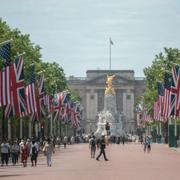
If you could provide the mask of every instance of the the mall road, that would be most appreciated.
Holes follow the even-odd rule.
[[[149,154],[143,152],[143,146],[139,144],[134,144],[116,145],[109,145],[106,149],[107,156],[110,161],[106,161],[102,158],[98,161],[90,158],[90,154],[88,144],[80,144],[76,145],[71,145],[67,146],[67,149],[61,148],[56,150],[56,152],[53,157],[53,163],[52,167],[47,167],[45,157],[41,154],[38,159],[38,163],[37,167],[31,167],[30,162],[26,168],[21,165],[14,166],[10,165],[7,167],[0,167],[0,180],[180,180],[180,151],[171,149],[164,145],[153,144],[151,153]]]

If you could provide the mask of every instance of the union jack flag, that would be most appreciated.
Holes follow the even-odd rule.
[[[74,122],[73,126],[77,127],[80,122],[80,108],[78,104],[76,103],[75,102],[74,113]]]
[[[13,62],[12,71],[13,73],[11,83],[11,93],[13,97],[11,105],[7,105],[5,111],[9,112],[9,114],[6,114],[8,118],[10,115],[17,115],[21,117],[26,115],[27,114],[26,105],[25,91],[24,82],[24,74],[23,65],[24,61],[22,56],[18,56],[20,57],[16,58],[14,64]],[[14,113],[11,113],[10,114],[10,109],[13,110]]]
[[[174,66],[173,64],[172,73],[172,77],[173,75],[170,95],[171,100],[170,109],[170,115],[175,116],[179,116],[180,118],[180,96],[179,98],[180,94],[180,66],[175,64]]]
[[[52,101],[52,109],[55,110],[60,110],[61,106],[61,102],[62,94],[61,92],[57,93],[56,93],[53,98]]]
[[[54,114],[54,121],[58,120],[57,119],[58,117],[59,119],[61,106],[62,92],[58,92],[60,93],[56,93],[53,98],[52,101],[52,111],[53,109],[52,113]]]
[[[54,96],[53,101],[53,109],[55,113],[54,119],[55,117],[55,119],[59,118],[58,119],[62,118],[64,120],[66,117],[66,112],[67,108],[66,110],[67,104],[66,106],[67,102],[67,94],[65,92],[62,92],[58,93]]]

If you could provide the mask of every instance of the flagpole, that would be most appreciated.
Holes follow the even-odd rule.
[[[109,70],[111,70],[111,39],[109,37]]]
[[[176,116],[174,119],[174,132],[175,142],[174,147],[178,146],[177,145],[177,139],[176,141],[177,137],[177,127]]]
[[[12,41],[14,40],[12,39],[5,41],[0,43],[0,45],[3,45]]]
[[[5,114],[4,116],[5,111],[5,107],[3,105],[2,110],[2,140],[5,140],[6,136],[5,129]]]
[[[26,54],[25,52],[18,54],[15,56],[13,57],[17,58]]]

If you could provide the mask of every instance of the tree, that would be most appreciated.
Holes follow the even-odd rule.
[[[157,97],[157,81],[161,81],[164,82],[164,75],[165,71],[171,71],[173,64],[173,63],[180,64],[180,50],[176,48],[164,48],[164,53],[160,53],[157,55],[156,55],[154,60],[152,63],[152,65],[144,69],[145,78],[146,82],[146,91],[143,96],[142,99],[143,97],[144,104],[148,112],[152,114],[153,110],[153,103],[156,101]]]
[[[30,41],[30,35],[26,34],[22,34],[20,30],[16,28],[17,29],[11,29],[0,17],[0,43],[9,40],[9,39],[13,39],[12,43],[10,44],[12,45],[11,52],[11,59],[12,63],[13,61],[18,54],[21,54],[25,52],[24,59],[24,65],[25,85],[27,85],[31,75],[31,70],[30,72],[31,66],[29,65],[34,64],[35,68],[35,74],[37,78],[38,76],[38,72],[43,72],[45,76],[46,82],[46,92],[52,95],[57,91],[62,91],[66,89],[68,89],[66,81],[65,74],[63,68],[58,65],[60,64],[54,63],[46,63],[42,61],[41,57],[41,51],[40,53],[41,47],[38,45],[36,45]],[[13,121],[14,123],[18,121],[18,117],[13,117]],[[0,71],[2,68],[2,59],[0,59]],[[2,118],[2,109],[0,109],[0,115]]]

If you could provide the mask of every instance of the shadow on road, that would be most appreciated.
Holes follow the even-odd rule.
[[[16,175],[0,175],[0,179],[2,177],[12,177],[19,176],[23,176],[19,174],[14,174]]]

